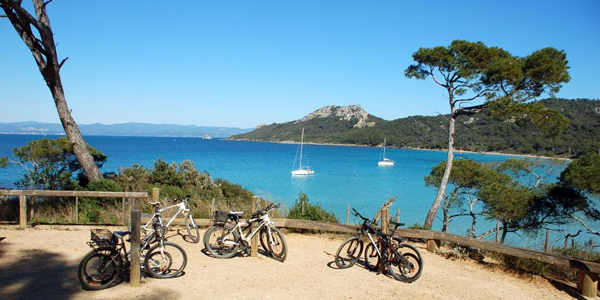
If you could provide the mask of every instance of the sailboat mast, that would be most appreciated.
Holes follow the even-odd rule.
[[[385,149],[386,143],[386,139],[384,136],[383,154],[383,158],[385,161]]]
[[[304,128],[302,129],[301,140],[300,156],[300,160],[299,169],[302,169],[302,164],[303,148],[303,140],[304,132]]]

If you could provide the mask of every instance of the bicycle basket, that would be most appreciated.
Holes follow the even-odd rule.
[[[217,223],[224,223],[227,221],[228,217],[228,213],[223,211],[215,211],[214,214],[214,221]]]
[[[114,246],[115,243],[116,245],[116,239],[113,239],[113,236],[111,231],[107,229],[91,229],[91,243],[89,243],[91,247],[103,247]]]

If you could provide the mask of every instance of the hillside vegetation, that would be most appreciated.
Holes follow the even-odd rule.
[[[600,100],[578,99],[571,100],[561,99],[547,99],[539,101],[547,107],[562,112],[570,121],[568,128],[558,134],[553,136],[531,125],[519,126],[513,122],[493,119],[483,114],[471,116],[461,116],[457,127],[456,148],[460,150],[475,151],[490,151],[515,154],[531,154],[535,155],[572,157],[584,152],[600,150],[600,113],[596,112],[600,105]],[[305,128],[305,141],[312,143],[334,143],[373,146],[380,145],[386,136],[388,146],[397,147],[432,149],[444,149],[447,144],[447,116],[414,116],[387,121],[368,114],[368,122],[375,122],[374,126],[357,128],[358,119],[354,118],[348,120],[333,116],[314,118],[305,121],[296,121],[262,126],[249,133],[232,136],[231,139],[237,139],[263,141],[299,141],[302,128]]]

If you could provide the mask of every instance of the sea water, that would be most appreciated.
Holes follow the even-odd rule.
[[[135,163],[150,168],[159,157],[169,162],[179,163],[185,160],[191,160],[199,171],[208,171],[213,178],[222,178],[247,188],[262,198],[291,207],[300,192],[307,194],[311,204],[319,203],[327,210],[332,212],[344,223],[348,204],[365,216],[372,216],[386,200],[392,197],[398,197],[390,209],[390,216],[395,217],[399,213],[401,222],[408,224],[422,223],[436,195],[437,187],[426,187],[424,180],[433,167],[446,159],[447,152],[386,148],[386,157],[394,160],[396,164],[390,167],[380,167],[377,163],[381,154],[381,148],[371,147],[356,147],[325,145],[305,145],[302,165],[309,165],[316,173],[310,176],[291,176],[291,170],[298,167],[298,144],[218,140],[206,140],[198,138],[163,137],[85,136],[87,143],[103,152],[108,158],[101,172],[118,172],[119,168],[131,166]],[[0,135],[0,156],[12,156],[12,148],[24,146],[28,141],[44,137],[33,135]],[[0,187],[14,187],[14,183],[26,172],[19,165],[12,165],[0,171]],[[459,153],[456,155],[484,162],[502,161],[511,156],[486,154]],[[465,235],[470,225],[470,217],[456,218],[451,224],[451,232]],[[486,221],[479,217],[477,232],[481,233],[495,227],[495,222]],[[441,218],[436,218],[434,229],[441,229]],[[508,235],[510,239],[521,239],[516,235]],[[357,221],[351,217],[350,222]],[[514,240],[512,244],[520,244]]]

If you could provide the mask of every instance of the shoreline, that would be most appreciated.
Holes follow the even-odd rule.
[[[485,155],[497,155],[514,156],[531,158],[552,159],[560,160],[565,161],[571,161],[571,158],[562,157],[542,156],[530,154],[518,154],[510,153],[494,152],[463,150],[459,150],[455,149],[454,152],[457,153],[482,154]],[[306,142],[305,140],[304,144],[312,145],[329,146],[354,147],[375,148],[381,146],[372,146],[351,144],[331,143],[322,143]],[[290,140],[282,141],[268,141],[245,139],[232,139],[228,138],[224,140],[231,141],[258,142],[280,144],[300,144],[300,142]],[[447,152],[449,149],[430,149],[424,148],[404,147],[386,146],[386,148],[427,151]]]

